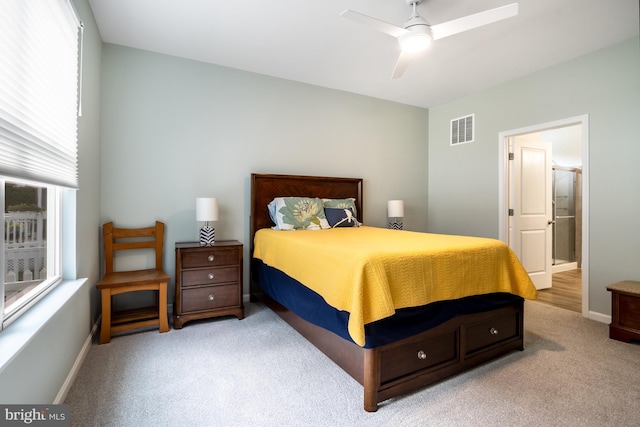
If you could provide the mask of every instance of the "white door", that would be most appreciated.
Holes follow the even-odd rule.
[[[513,160],[509,162],[511,169],[512,190],[510,208],[514,211],[510,212],[510,245],[521,261],[537,289],[549,288],[552,284],[552,168],[552,158],[551,143],[547,142],[526,140],[514,137],[512,150]]]

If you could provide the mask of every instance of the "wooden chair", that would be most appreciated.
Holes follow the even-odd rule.
[[[99,344],[109,343],[113,333],[136,328],[158,325],[160,333],[169,331],[167,308],[167,287],[170,277],[163,271],[162,260],[164,233],[164,223],[156,221],[155,226],[135,229],[115,228],[112,221],[103,225],[105,264],[106,272],[104,276],[95,286],[101,290],[102,306],[102,318]],[[114,252],[134,249],[155,249],[155,268],[142,270],[114,272]],[[146,290],[157,291],[157,300],[155,306],[118,312],[112,312],[112,296],[124,293]]]

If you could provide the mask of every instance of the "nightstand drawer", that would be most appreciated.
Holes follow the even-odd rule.
[[[187,287],[197,285],[215,284],[218,283],[235,282],[239,281],[239,266],[232,266],[230,267],[225,267],[194,270],[182,270],[182,276],[181,287]]]
[[[240,306],[238,285],[224,285],[222,286],[216,286],[186,289],[182,290],[182,311],[187,312],[195,312],[203,310],[209,310],[223,307]]]
[[[187,269],[191,268],[210,267],[229,265],[236,265],[238,258],[238,249],[233,247],[225,248],[221,248],[213,246],[211,249],[199,249],[196,251],[182,253],[182,268]]]

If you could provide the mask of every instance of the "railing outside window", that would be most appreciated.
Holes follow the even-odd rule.
[[[8,307],[47,278],[46,265],[46,212],[30,212],[10,212],[5,214],[4,225],[4,249],[5,307]]]

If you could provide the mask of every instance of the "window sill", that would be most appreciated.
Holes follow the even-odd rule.
[[[65,307],[65,303],[71,299],[80,288],[86,283],[87,279],[72,280],[64,281],[56,286],[47,296],[37,303],[2,331],[0,331],[0,372],[2,372],[22,351],[57,312]]]

